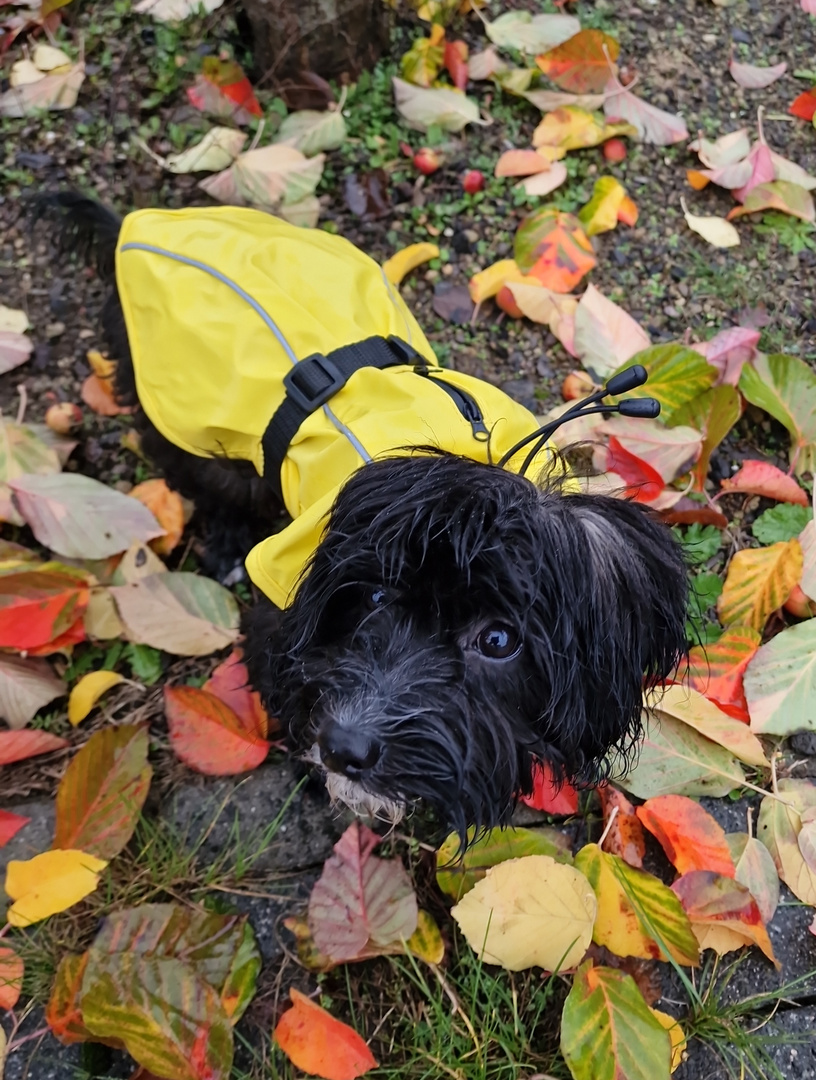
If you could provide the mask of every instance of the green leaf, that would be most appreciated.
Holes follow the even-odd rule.
[[[682,545],[685,558],[694,567],[702,566],[717,554],[722,544],[722,533],[716,526],[710,525],[704,526],[696,522],[690,525],[684,531],[676,527],[672,530]]]
[[[759,354],[752,365],[744,365],[738,387],[748,401],[768,412],[787,429],[791,437],[790,461],[797,475],[816,471],[816,376],[807,363],[796,357],[780,354],[766,356]]]
[[[131,838],[149,789],[153,771],[147,760],[149,742],[147,725],[119,725],[98,730],[74,757],[59,785],[56,801],[56,827],[53,848],[66,850],[77,849],[108,861],[118,855]]]
[[[124,650],[124,656],[130,665],[133,677],[149,686],[160,680],[163,671],[160,651],[149,646],[132,643],[128,643]]]
[[[594,967],[588,961],[579,968],[564,1006],[561,1029],[561,1049],[574,1080],[670,1080],[671,1047],[669,1035],[651,1011],[632,977],[607,967]]]
[[[704,492],[712,454],[742,415],[742,399],[734,386],[720,385],[707,390],[672,413],[668,426],[688,425],[703,433],[703,442],[701,454],[693,468],[694,490]]]
[[[190,966],[176,959],[159,959],[132,953],[104,954],[92,948],[82,984],[81,1010],[85,1026],[97,1037],[120,1039],[132,1057],[146,1069],[168,1080],[229,1080],[233,1054],[232,1028],[218,995]]]
[[[797,730],[816,730],[816,619],[812,619],[786,629],[760,648],[751,660],[744,677],[744,687],[753,731],[771,734],[788,735]]]
[[[649,397],[657,399],[662,406],[661,417],[668,425],[674,422],[676,412],[709,389],[719,374],[700,354],[681,345],[671,344],[650,347],[637,354],[618,369],[617,374],[637,364],[644,366],[650,376],[647,383],[626,393],[625,398],[640,398]],[[621,398],[609,398],[610,402],[617,402]]]
[[[343,144],[347,135],[346,125],[341,111],[337,109],[324,111],[303,110],[292,113],[285,118],[274,139],[275,143],[285,142],[310,157],[324,151],[337,149]]]
[[[461,859],[457,859],[459,840],[457,834],[451,834],[436,854],[437,882],[442,891],[457,901],[474,887],[476,883],[484,878],[489,868],[505,861],[530,855],[548,855],[560,862],[572,862],[569,838],[556,829],[543,827],[535,829],[493,829],[470,845]],[[471,840],[476,830],[470,829],[468,835]]]
[[[786,503],[782,503],[768,509],[755,520],[752,526],[752,534],[763,546],[782,541],[786,541],[798,537],[809,521],[813,520],[813,510],[809,507]]]

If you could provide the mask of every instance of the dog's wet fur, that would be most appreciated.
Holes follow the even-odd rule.
[[[330,793],[355,808],[392,820],[417,807],[427,810],[440,828],[464,835],[508,822],[518,796],[532,791],[534,762],[546,762],[557,778],[591,783],[632,759],[641,735],[642,690],[656,687],[673,672],[686,650],[687,575],[680,549],[669,529],[647,509],[627,500],[562,491],[563,473],[557,469],[537,483],[503,469],[424,447],[364,465],[349,478],[335,503],[325,535],[304,572],[292,605],[282,612],[262,598],[246,618],[244,652],[251,680],[271,714],[279,718],[294,751],[323,770]],[[193,500],[204,529],[207,571],[224,580],[253,544],[279,526],[282,508],[250,463],[195,457],[169,443],[140,411],[136,417],[145,451],[175,490]],[[125,405],[138,405],[132,363],[112,266],[120,218],[94,201],[70,192],[38,198],[35,212],[60,218],[62,247],[94,260],[112,289],[102,320],[116,368],[116,395]]]

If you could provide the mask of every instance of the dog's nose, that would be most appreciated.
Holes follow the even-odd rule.
[[[381,755],[381,746],[365,732],[343,726],[329,719],[322,724],[317,737],[321,760],[328,770],[354,777],[375,765]]]

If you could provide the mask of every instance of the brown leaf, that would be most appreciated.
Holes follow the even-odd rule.
[[[608,829],[604,843],[604,849],[623,858],[628,864],[641,869],[645,852],[645,839],[642,825],[631,802],[616,788],[609,784],[604,784],[597,788],[603,812],[604,824]],[[613,809],[618,811],[610,828],[609,823]]]

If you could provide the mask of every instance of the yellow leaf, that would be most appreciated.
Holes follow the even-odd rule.
[[[70,57],[60,49],[46,44],[38,44],[33,51],[32,59],[37,68],[44,72],[55,72],[69,69],[72,63]]]
[[[478,304],[498,294],[505,285],[516,282],[529,281],[517,265],[514,259],[503,259],[478,272],[470,279],[469,286],[470,295],[474,303]]]
[[[650,1007],[650,1011],[662,1026],[668,1031],[671,1043],[671,1071],[674,1072],[684,1060],[687,1047],[687,1039],[679,1021],[672,1016],[660,1010]]]
[[[563,106],[548,112],[533,133],[533,146],[540,150],[546,147],[559,147],[564,151],[595,146],[615,136],[626,135],[636,135],[638,131],[631,125],[624,122],[608,124],[603,122],[600,116],[576,106]]]
[[[0,1027],[0,1080],[2,1080],[4,1069],[4,1065],[6,1053],[6,1036],[3,1029]]]
[[[91,589],[88,605],[83,616],[83,623],[87,634],[90,638],[98,640],[110,640],[120,637],[124,632],[124,627],[118,615],[118,611],[112,596],[106,587],[97,587]]]
[[[614,229],[618,222],[618,214],[623,201],[627,198],[625,189],[613,176],[603,176],[595,183],[591,200],[579,211],[578,217],[584,226],[587,235],[591,236]]]
[[[508,284],[517,305],[524,315],[532,321],[549,327],[554,336],[563,342],[564,323],[570,324],[574,328],[574,318],[579,302],[573,295],[557,293],[538,283],[531,275],[523,282]]]
[[[407,246],[396,253],[384,263],[382,269],[389,282],[393,285],[398,286],[406,275],[420,265],[432,259],[439,257],[440,251],[437,245],[427,242],[422,242]]]
[[[803,566],[803,549],[796,538],[758,549],[745,549],[737,552],[731,560],[723,590],[717,605],[720,620],[726,627],[733,624],[746,625],[762,633],[768,617],[785,603],[794,587],[801,578]]]
[[[698,216],[689,212],[683,199],[680,199],[685,218],[689,227],[714,247],[721,248],[729,248],[740,245],[740,237],[736,228],[726,219],[716,216]]]
[[[114,373],[116,368],[116,362],[104,357],[98,350],[90,350],[86,353],[86,357],[91,367],[94,374],[101,379],[110,379]]]
[[[106,861],[79,850],[51,850],[26,861],[10,861],[6,871],[5,892],[14,903],[7,913],[7,919],[12,926],[23,928],[69,908],[96,889],[101,871],[108,865]]]
[[[498,864],[488,870],[485,876],[451,911],[471,947],[488,963],[497,964],[509,970],[521,970],[536,966],[552,971],[569,969],[580,961],[590,944],[597,907],[596,899],[588,880],[576,869],[543,855],[532,855]]]
[[[700,734],[723,747],[744,763],[761,768],[769,768],[770,764],[766,757],[761,743],[745,724],[722,711],[717,705],[692,688],[679,684],[673,684],[665,689],[655,707],[658,713],[665,713],[694,729]]]
[[[73,726],[77,726],[81,721],[87,717],[103,694],[112,687],[123,680],[123,676],[113,671],[102,670],[89,673],[82,677],[70,692],[68,708],[68,719]]]
[[[443,958],[445,950],[444,943],[439,928],[431,915],[420,908],[418,915],[418,921],[416,930],[406,942],[406,947],[413,955],[429,964],[440,964]]]

